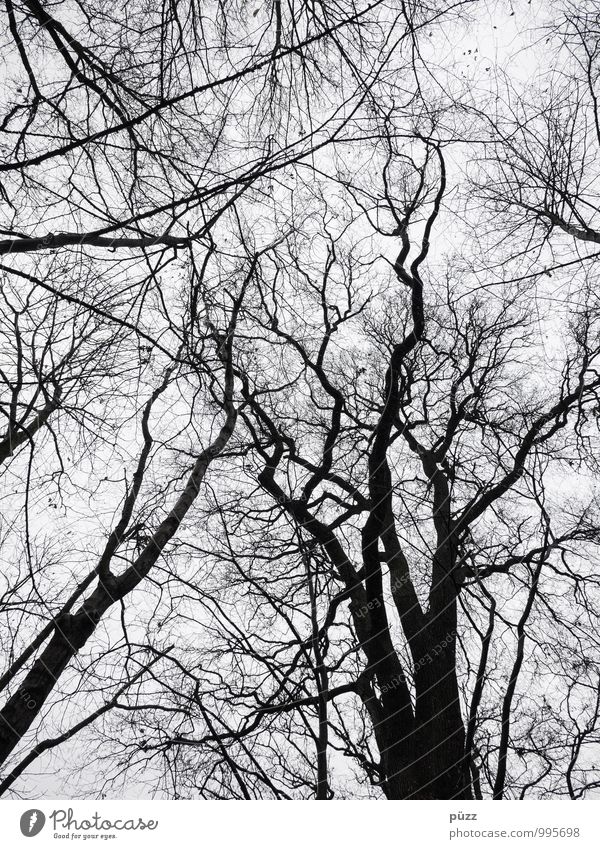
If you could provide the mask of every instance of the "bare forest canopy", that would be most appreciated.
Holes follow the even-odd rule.
[[[7,0],[2,13],[0,100],[0,796],[27,797],[281,799],[586,798],[600,785],[600,275],[600,0],[500,0]]]

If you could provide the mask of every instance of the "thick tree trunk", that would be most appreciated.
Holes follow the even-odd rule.
[[[465,729],[461,713],[455,661],[455,630],[446,630],[447,621],[434,623],[428,627],[425,636],[428,649],[415,669],[416,700],[414,722],[406,723],[397,713],[382,722],[388,741],[387,758],[381,757],[387,776],[387,797],[393,799],[471,799],[472,795],[470,774],[465,756]],[[386,706],[383,692],[382,703],[386,714]]]
[[[406,733],[406,727],[391,719],[384,723],[389,750],[381,760],[387,774],[386,785],[386,795],[390,799],[472,799],[471,783],[464,755],[465,733],[458,700],[458,691],[454,683],[449,685],[435,676],[432,669],[420,680],[426,691],[419,697],[414,731]]]
[[[430,799],[465,799],[472,798],[470,778],[465,766],[465,730],[461,714],[453,657],[441,653],[436,659],[417,673],[416,739],[417,759],[416,767],[419,777],[419,792],[415,798]]]

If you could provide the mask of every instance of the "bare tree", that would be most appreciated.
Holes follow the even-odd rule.
[[[561,482],[594,467],[595,417],[598,404],[598,312],[594,297],[564,320],[565,345],[550,356],[543,349],[544,330],[559,321],[555,310],[543,318],[517,283],[486,294],[458,259],[431,259],[447,186],[443,146],[431,136],[418,135],[404,152],[382,135],[378,195],[373,171],[368,172],[368,198],[358,180],[336,180],[347,190],[342,208],[328,199],[332,192],[305,188],[321,198],[318,213],[259,262],[253,288],[242,310],[237,372],[244,400],[239,437],[251,447],[216,489],[204,520],[207,543],[185,541],[182,550],[210,566],[211,581],[186,581],[185,594],[212,636],[200,652],[190,647],[192,661],[170,652],[173,672],[163,706],[139,704],[145,727],[153,716],[154,740],[144,742],[144,756],[179,768],[170,792],[222,797],[324,796],[325,740],[328,752],[327,786],[333,794],[353,795],[341,757],[348,758],[359,783],[392,798],[448,798],[584,792],[597,781],[594,764],[578,756],[578,790],[564,783],[581,734],[594,743],[596,657],[594,547],[600,530],[594,489],[570,495]],[[393,263],[373,253],[378,240],[399,243]],[[575,733],[574,706],[579,702],[592,714]],[[580,653],[581,672],[574,676],[565,658]],[[552,700],[542,694],[549,674],[554,684]],[[137,750],[134,736],[123,744],[131,757]],[[320,589],[306,581],[308,563]],[[365,219],[378,227],[365,234]]]
[[[79,774],[89,794],[110,794],[136,780],[169,797],[455,799],[584,796],[598,784],[598,581],[593,564],[600,531],[597,489],[600,315],[592,261],[577,250],[595,234],[595,23],[584,13],[556,11],[549,34],[560,45],[561,73],[548,72],[547,100],[499,72],[494,110],[462,100],[435,48],[474,3],[270,4],[251,10],[244,4],[95,7],[47,7],[28,1],[7,6],[6,31],[17,92],[4,117],[3,197],[8,211],[3,233],[3,333],[9,354],[0,374],[6,391],[1,449],[6,515],[1,542],[7,563],[0,635],[6,655],[0,745],[5,770],[0,793],[29,794],[29,767],[59,764],[68,788],[70,747],[86,744],[91,759]]]

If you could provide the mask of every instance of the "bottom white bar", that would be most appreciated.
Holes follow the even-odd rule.
[[[31,846],[110,845],[124,849],[128,847],[186,847],[252,849],[365,849],[376,849],[381,844],[388,849],[457,847],[524,847],[532,845],[573,849],[598,849],[600,801],[575,802],[388,802],[338,801],[323,803],[257,801],[253,802],[185,801],[45,801],[0,801],[0,831],[3,847]]]

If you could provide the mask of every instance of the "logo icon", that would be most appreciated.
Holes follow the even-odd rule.
[[[38,809],[30,809],[23,813],[20,820],[20,828],[23,835],[28,837],[32,837],[38,835],[44,827],[46,818],[42,811]]]

